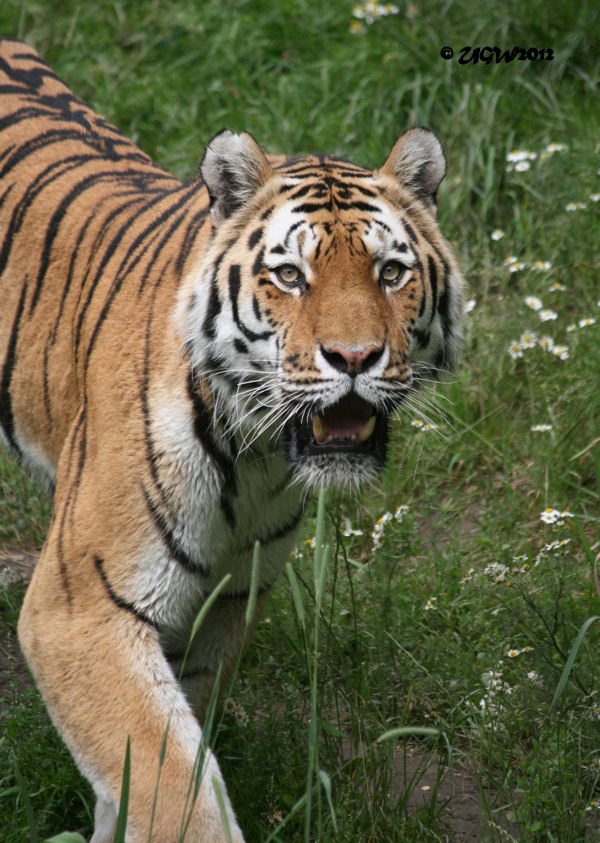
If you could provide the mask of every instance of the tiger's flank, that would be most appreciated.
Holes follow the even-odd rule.
[[[162,170],[116,129],[77,98],[30,47],[8,38],[0,47],[0,437],[26,467],[54,487],[54,516],[18,622],[21,645],[53,720],[97,797],[93,843],[114,840],[126,744],[130,742],[130,783],[127,840],[152,841],[177,841],[213,687],[225,688],[247,639],[246,616],[255,541],[262,547],[256,610],[262,607],[295,542],[308,492],[323,486],[355,488],[376,478],[385,463],[390,415],[421,383],[452,367],[460,345],[463,304],[461,275],[436,223],[436,192],[447,167],[435,134],[419,127],[402,134],[379,170],[368,170],[332,155],[268,156],[248,133],[220,132],[206,148],[199,175],[184,184]],[[215,756],[206,748],[198,794],[188,815],[187,841],[243,840]],[[194,619],[212,591],[230,575],[208,611],[183,664]]]

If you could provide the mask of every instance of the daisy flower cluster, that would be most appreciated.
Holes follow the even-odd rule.
[[[388,512],[381,516],[374,525],[371,536],[373,544],[373,549],[376,550],[382,546],[386,525],[393,521],[400,523],[403,521],[404,517],[409,511],[409,507],[406,505],[401,505],[394,513]]]
[[[527,645],[522,648],[512,648],[508,650],[507,655],[510,658],[515,658],[524,653],[533,651],[535,649],[531,645]]]
[[[425,432],[437,429],[437,425],[430,422],[427,422],[419,418],[415,418],[411,423],[411,426],[420,431]]]
[[[539,153],[524,149],[517,149],[513,150],[506,155],[506,171],[519,173],[528,171],[531,167],[533,162],[537,160],[543,162],[558,152],[566,152],[569,148],[564,144],[551,142]],[[565,206],[566,212],[575,212],[581,210],[585,210],[588,206],[587,202],[583,201],[570,201]],[[600,202],[600,193],[592,193],[589,197],[590,201],[595,202]]]
[[[492,582],[496,584],[504,583],[508,587],[512,586],[511,575],[525,574],[529,570],[528,557],[524,555],[513,557],[512,561],[513,563],[512,567],[500,562],[494,562],[484,568],[483,575],[491,578]],[[473,579],[476,573],[475,569],[471,568],[466,576],[461,582],[465,583]]]
[[[583,771],[587,773],[591,773],[595,776],[600,776],[600,756],[595,756],[590,759],[587,759],[582,762],[582,767]]]
[[[550,507],[543,510],[540,515],[540,520],[547,524],[557,524],[561,527],[564,523],[564,519],[574,517],[572,513],[567,510],[559,510]]]
[[[493,562],[488,565],[480,572],[471,567],[461,581],[463,585],[481,575],[489,577],[494,585],[503,584],[510,587],[512,583],[511,577],[527,574],[532,568],[527,554],[512,556],[512,565],[505,564],[500,562]],[[571,542],[571,538],[557,538],[541,546],[533,561],[533,567],[536,567],[542,563],[562,558],[566,555],[568,546]],[[540,520],[546,523],[561,527],[565,525],[565,519],[574,517],[572,513],[566,510],[559,510],[548,508],[541,513]]]
[[[350,31],[355,34],[362,33],[366,31],[365,25],[371,25],[378,19],[399,13],[399,8],[391,3],[379,3],[374,0],[367,0],[355,6],[352,13],[354,19],[350,26]]]
[[[500,662],[497,669],[486,672],[482,677],[485,690],[483,695],[479,703],[479,715],[492,717],[493,723],[492,728],[499,728],[503,730],[504,728],[498,718],[505,712],[506,708],[504,701],[506,698],[513,694],[515,689],[504,680],[502,669],[502,662]]]
[[[531,166],[531,161],[537,160],[538,154],[527,150],[514,150],[506,155],[507,166],[506,168],[507,172],[515,171],[518,172],[523,172],[529,170]]]
[[[501,732],[505,730],[502,720],[502,716],[508,713],[507,701],[509,697],[513,695],[517,689],[506,680],[503,673],[504,663],[500,660],[495,669],[485,672],[482,676],[483,694],[477,707],[472,701],[468,702],[469,708],[485,720],[485,726]],[[514,659],[523,654],[534,651],[533,646],[527,645],[521,648],[510,648],[507,653],[508,658]],[[540,684],[540,676],[535,670],[531,670],[526,673],[527,684],[526,688],[530,687],[529,683],[534,684]],[[476,721],[474,725],[478,727],[480,723]]]
[[[226,699],[224,706],[227,713],[233,716],[237,724],[246,728],[249,722],[249,718],[244,708],[232,698],[230,697]]]
[[[570,353],[569,345],[558,343],[549,335],[539,335],[536,331],[526,330],[519,339],[510,341],[508,348],[509,355],[514,359],[522,358],[526,350],[538,347],[561,360],[568,360]],[[556,320],[559,314],[555,310],[545,307],[541,298],[535,295],[527,295],[524,299],[524,305],[536,313],[541,322],[552,322]],[[511,255],[505,262],[510,271],[516,271],[514,267],[520,269],[526,267]],[[551,263],[538,261],[529,268],[540,271],[551,269]],[[596,320],[594,317],[586,317],[579,320],[578,327],[583,328],[595,324]],[[567,287],[559,282],[555,282],[547,288],[552,293],[565,291]],[[577,325],[567,327],[567,331],[577,330]]]
[[[507,172],[523,172],[529,170],[532,162],[538,159],[538,153],[527,150],[515,149],[506,155],[506,160],[507,164],[506,168]],[[551,142],[543,149],[539,155],[539,160],[543,162],[557,152],[565,152],[569,148],[563,144]]]

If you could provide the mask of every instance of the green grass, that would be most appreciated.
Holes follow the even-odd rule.
[[[547,4],[497,0],[411,4],[351,35],[352,3],[295,0],[280,7],[263,0],[91,3],[5,0],[0,9],[0,30],[30,40],[80,96],[118,125],[164,166],[185,177],[196,170],[208,139],[223,127],[249,130],[271,152],[336,151],[371,167],[381,163],[398,134],[411,124],[428,125],[439,134],[448,156],[448,176],[439,194],[441,228],[455,248],[476,302],[469,319],[461,369],[435,396],[425,393],[414,415],[407,410],[395,424],[390,463],[379,487],[352,501],[330,497],[324,526],[330,553],[323,592],[316,601],[312,552],[303,544],[294,563],[296,591],[283,576],[230,693],[249,720],[224,712],[215,747],[247,840],[264,842],[283,820],[282,840],[434,841],[446,839],[443,805],[406,813],[409,791],[421,788],[417,778],[403,786],[404,747],[457,769],[466,766],[482,793],[482,814],[492,840],[508,839],[497,827],[503,812],[517,825],[516,840],[566,842],[598,839],[598,822],[589,804],[599,799],[600,713],[597,624],[587,630],[558,704],[550,707],[574,641],[586,619],[600,613],[592,571],[600,549],[600,306],[600,204],[589,197],[600,192],[597,127],[600,123],[597,3],[561,2],[548,14]],[[1,710],[6,729],[0,747],[0,825],[8,842],[27,839],[28,814],[16,770],[22,775],[39,839],[65,828],[91,834],[91,796],[47,720],[37,693],[16,681]],[[49,509],[47,499],[0,454],[0,540],[7,546],[40,542]],[[463,66],[440,59],[441,46],[551,47],[555,61]],[[513,360],[508,345],[529,330],[569,347],[564,361],[537,345]],[[3,626],[14,636],[19,588],[1,589]],[[528,170],[507,172],[506,154],[517,147],[538,153]],[[378,518],[407,504],[408,515],[384,523],[381,546],[375,549],[371,534]],[[385,732],[402,726],[435,729],[437,733],[377,741]],[[562,525],[544,523],[539,516],[546,507],[572,512]],[[557,316],[546,323],[524,302],[535,295]],[[526,266],[511,273],[504,261],[511,254]],[[569,147],[542,160],[549,142]],[[429,431],[410,425],[418,417],[437,424]],[[308,770],[313,784],[310,816],[306,811]],[[305,539],[315,535],[314,518],[308,518]],[[550,261],[552,268],[536,272],[534,261]],[[586,202],[587,208],[567,212],[569,202]],[[550,551],[544,546],[565,539],[570,542]],[[550,431],[531,431],[538,424],[552,424]]]

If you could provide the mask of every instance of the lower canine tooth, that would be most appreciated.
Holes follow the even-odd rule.
[[[375,427],[376,419],[373,415],[360,429],[358,432],[358,439],[360,442],[364,442],[370,438],[373,433]]]

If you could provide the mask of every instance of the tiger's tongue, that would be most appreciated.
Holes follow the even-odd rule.
[[[313,418],[313,432],[316,444],[320,444],[337,439],[350,439],[360,442],[364,442],[372,435],[375,425],[375,419],[372,406],[355,394],[351,394],[335,404],[325,409],[321,415],[316,414]]]

